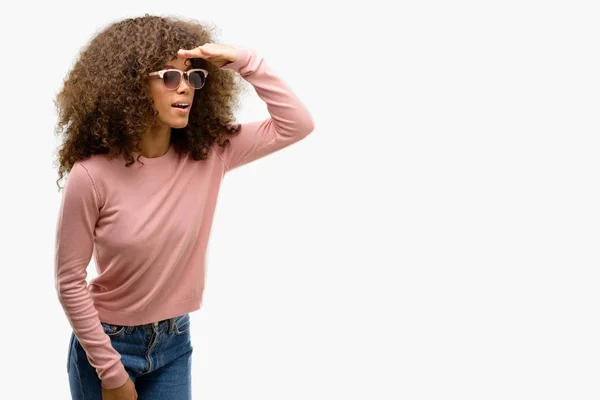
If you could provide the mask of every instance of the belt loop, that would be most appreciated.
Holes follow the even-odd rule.
[[[169,319],[169,334],[173,334],[174,330],[175,322],[175,317]]]
[[[135,326],[127,326],[126,329],[126,333],[129,334],[133,331],[134,327]]]

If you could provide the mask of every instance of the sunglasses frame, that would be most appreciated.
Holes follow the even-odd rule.
[[[166,69],[154,72],[149,73],[149,76],[158,76],[162,80],[164,85],[166,89],[170,90],[174,90],[178,89],[181,84],[184,78],[189,86],[193,89],[198,90],[205,86],[207,75],[208,77],[208,71],[204,69],[200,68],[190,69],[191,70],[184,71],[177,69]],[[180,75],[180,80],[178,85],[174,88],[168,88],[165,83],[163,78],[164,74],[169,71],[177,71]],[[187,74],[194,72],[198,72],[196,71],[201,71],[204,75],[204,85],[200,88],[195,88],[190,84],[189,79],[189,75]]]

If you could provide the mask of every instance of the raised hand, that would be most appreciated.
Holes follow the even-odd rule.
[[[232,46],[223,44],[207,43],[189,50],[181,49],[177,52],[179,56],[187,58],[202,58],[219,68],[229,63],[235,62],[237,58],[237,50]]]

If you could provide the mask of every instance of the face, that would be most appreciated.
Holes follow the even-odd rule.
[[[183,76],[177,89],[169,89],[165,87],[162,79],[157,76],[152,76],[149,80],[149,93],[154,101],[154,108],[158,113],[157,117],[159,128],[182,128],[188,125],[189,114],[194,97],[195,91]],[[161,69],[178,69],[184,71],[188,70],[192,68],[190,60],[185,58],[178,57],[165,64]],[[184,109],[172,106],[177,103],[187,103],[188,107]]]

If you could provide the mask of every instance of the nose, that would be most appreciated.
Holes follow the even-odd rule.
[[[183,76],[182,75],[180,83],[177,89],[177,92],[180,93],[184,93],[190,90],[192,90],[192,88],[189,83],[187,79]]]

